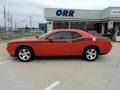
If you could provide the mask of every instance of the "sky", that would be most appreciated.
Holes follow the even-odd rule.
[[[30,18],[29,18],[31,15],[32,19],[32,26],[38,27],[38,23],[46,22],[45,18],[44,17],[44,8],[60,8],[77,9],[82,9],[97,10],[101,10],[106,8],[110,6],[115,6],[120,7],[120,0],[0,0],[0,26],[3,26],[4,25],[3,20],[4,20],[3,17],[3,8],[5,4],[6,8],[6,12],[7,14],[9,10],[9,15],[12,15],[13,19],[13,27],[16,21],[18,27],[21,26],[27,26],[25,25],[29,26],[30,25],[29,21],[30,23]]]

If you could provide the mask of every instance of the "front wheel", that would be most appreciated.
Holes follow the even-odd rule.
[[[98,56],[98,52],[97,48],[93,47],[90,47],[86,48],[83,54],[84,58],[88,61],[92,61],[96,60],[96,59]]]
[[[31,60],[33,56],[33,52],[31,48],[26,47],[22,47],[18,49],[16,53],[17,58],[21,61],[23,62],[27,62]]]

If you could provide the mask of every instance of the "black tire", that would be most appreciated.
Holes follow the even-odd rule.
[[[16,51],[16,56],[20,61],[24,62],[28,62],[33,59],[34,54],[33,50],[29,47],[19,47]],[[25,58],[22,58],[23,57]]]
[[[97,59],[99,52],[97,48],[95,47],[88,47],[84,50],[83,55],[84,59],[88,61],[95,61]]]

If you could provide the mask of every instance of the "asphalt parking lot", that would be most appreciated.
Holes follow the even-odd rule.
[[[11,57],[9,56],[5,49],[6,47],[6,43],[4,43],[0,42],[0,90],[120,90],[120,43],[118,43],[114,42],[112,51],[108,54],[103,56],[100,56],[97,60],[93,62],[89,62],[85,61],[82,59],[77,57],[73,58],[67,57],[69,58],[38,58],[28,63],[21,62],[16,59],[17,58]]]

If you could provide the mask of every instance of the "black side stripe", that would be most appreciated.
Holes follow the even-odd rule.
[[[48,41],[34,41],[32,42],[13,42],[11,43],[23,44],[36,44],[49,43],[67,43],[67,41],[50,41],[52,42]]]
[[[51,43],[67,43],[67,41],[52,41]],[[50,42],[49,42],[50,43]]]
[[[92,40],[91,38],[81,38],[79,39],[73,40],[72,42],[74,43],[87,41]]]
[[[39,43],[48,43],[48,41],[35,41],[31,42],[11,42],[13,43],[22,44],[26,44]]]
[[[97,41],[112,41],[108,38],[97,38]]]

